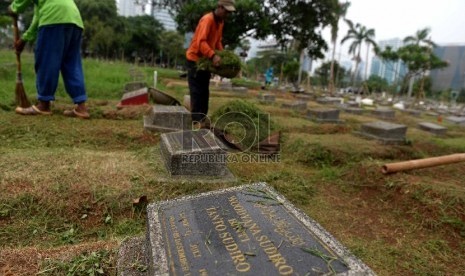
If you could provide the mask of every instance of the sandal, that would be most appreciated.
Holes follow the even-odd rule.
[[[17,114],[26,115],[52,115],[52,112],[50,111],[44,111],[40,110],[37,106],[33,105],[31,106],[26,108],[20,107],[16,107],[15,111]]]
[[[71,117],[76,117],[84,119],[88,119],[90,118],[90,114],[87,112],[81,112],[77,111],[75,108],[71,110],[65,110],[63,113],[64,116]]]

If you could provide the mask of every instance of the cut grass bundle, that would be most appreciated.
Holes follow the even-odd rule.
[[[216,55],[220,56],[221,62],[219,66],[213,66],[212,60],[207,58],[200,58],[197,64],[198,70],[205,70],[225,78],[233,78],[237,76],[241,69],[241,61],[239,57],[231,51],[227,50],[221,51],[215,51]]]

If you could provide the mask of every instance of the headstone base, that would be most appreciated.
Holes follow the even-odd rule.
[[[375,122],[367,123],[361,125],[361,132],[357,133],[369,139],[375,139],[382,142],[384,144],[404,144],[406,141],[406,136],[407,126],[380,121]]]
[[[298,111],[305,111],[307,107],[307,103],[304,101],[295,101],[293,102],[288,103],[284,103],[283,102],[282,107],[285,108]]]
[[[144,117],[144,129],[151,131],[166,132],[170,132],[184,130],[188,130],[192,128],[191,115],[184,106],[176,106],[154,105]]]
[[[433,123],[426,122],[422,122],[418,124],[419,128],[426,131],[439,136],[445,135],[447,131],[447,128]]]
[[[161,134],[160,148],[163,159],[167,169],[171,175],[198,176],[229,176],[230,172],[226,165],[227,159],[227,152],[223,143],[217,139],[211,131],[206,129],[201,129],[197,131],[184,131],[167,133]]]

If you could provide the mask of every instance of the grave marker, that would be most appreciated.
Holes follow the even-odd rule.
[[[372,114],[373,114],[378,117],[384,119],[394,119],[395,117],[395,110],[394,110],[387,108],[378,108],[374,110],[373,109]]]
[[[154,105],[144,117],[144,129],[151,131],[168,132],[183,130],[188,130],[192,128],[191,115],[184,106],[176,106]]]
[[[147,235],[148,275],[318,275],[322,274],[341,275],[374,275],[372,270],[351,254],[316,222],[295,207],[273,189],[263,183],[259,183],[216,191],[169,201],[150,204],[147,208]]]
[[[343,121],[339,119],[339,116],[340,110],[335,108],[331,109],[325,108],[317,108],[315,109],[309,109],[307,113],[307,118],[308,118],[317,122],[324,123],[340,123]]]
[[[171,175],[211,176],[230,176],[231,174],[226,165],[227,155],[226,147],[219,141],[211,131],[207,129],[193,130],[167,133],[161,134],[160,148],[163,160],[167,169]]]
[[[379,140],[386,144],[398,144],[405,143],[407,127],[408,126],[391,123],[380,121],[376,121],[378,122],[374,122],[366,123],[362,124],[360,134],[368,138]]]
[[[447,128],[433,123],[426,122],[422,122],[420,123],[419,124],[419,128],[423,130],[427,131],[436,135],[445,135],[447,131]]]
[[[451,116],[450,116],[446,118],[449,122],[460,125],[465,125],[465,117]]]
[[[294,102],[284,103],[283,102],[282,107],[298,111],[305,111],[307,107],[307,103],[304,101],[292,101]]]
[[[267,94],[260,94],[258,97],[259,101],[265,103],[271,103],[275,102],[276,97],[275,95],[270,93],[265,93]]]

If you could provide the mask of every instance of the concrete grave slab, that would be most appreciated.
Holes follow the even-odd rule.
[[[352,107],[349,107],[342,109],[347,113],[358,115],[362,115],[364,113],[364,109],[360,108]]]
[[[446,134],[447,130],[447,128],[433,123],[427,122],[422,122],[418,124],[418,125],[420,129],[424,130],[433,134],[441,136]]]
[[[409,114],[416,117],[420,117],[422,113],[420,110],[410,109],[405,109],[400,111],[407,114]]]
[[[353,255],[319,224],[293,205],[265,183],[259,183],[220,190],[173,200],[150,204],[147,208],[147,251],[148,275],[312,275],[375,275],[373,271]]]
[[[216,138],[212,131],[205,129],[199,129],[201,130],[165,133],[161,135],[160,150],[166,167],[170,175],[215,176],[232,176],[226,165],[227,155],[226,146]]]
[[[360,107],[360,103],[353,100],[351,100],[347,102],[347,104],[349,107],[358,108]]]
[[[232,91],[234,92],[243,93],[247,93],[248,91],[249,90],[245,87],[238,87],[234,86],[236,87],[232,87]]]
[[[328,97],[321,97],[316,100],[316,101],[321,104],[330,104],[328,105],[335,104],[341,104],[342,100],[342,98]]]
[[[170,132],[182,130],[190,130],[192,127],[191,114],[185,107],[181,106],[154,105],[146,114],[143,118],[144,120],[144,129],[151,131],[166,132]]]
[[[305,111],[307,108],[307,103],[304,101],[292,101],[294,102],[290,102],[284,103],[281,105],[281,107],[293,110],[300,111]]]
[[[220,90],[231,91],[232,89],[232,83],[230,82],[220,82],[219,84],[218,82],[218,87]]]
[[[299,94],[295,96],[295,98],[301,101],[308,101],[306,102],[313,100],[314,100],[315,96],[306,94]]]
[[[460,125],[465,125],[465,117],[451,116],[450,116],[446,118],[446,120],[452,123]]]
[[[326,108],[312,108],[314,109],[309,109],[307,113],[307,118],[320,123],[342,123],[342,120],[339,119],[339,115],[340,111],[339,109],[332,108],[334,109]]]
[[[276,98],[275,94],[267,93],[265,94],[260,94],[258,97],[259,101],[263,103],[274,103],[276,99]]]
[[[380,121],[365,123],[361,125],[361,130],[360,134],[365,137],[378,140],[386,144],[400,144],[405,143],[406,137],[407,126],[403,125],[386,122]]]
[[[380,118],[385,119],[394,119],[395,117],[395,110],[394,110],[387,108],[378,108],[374,110],[373,109],[372,114]]]

